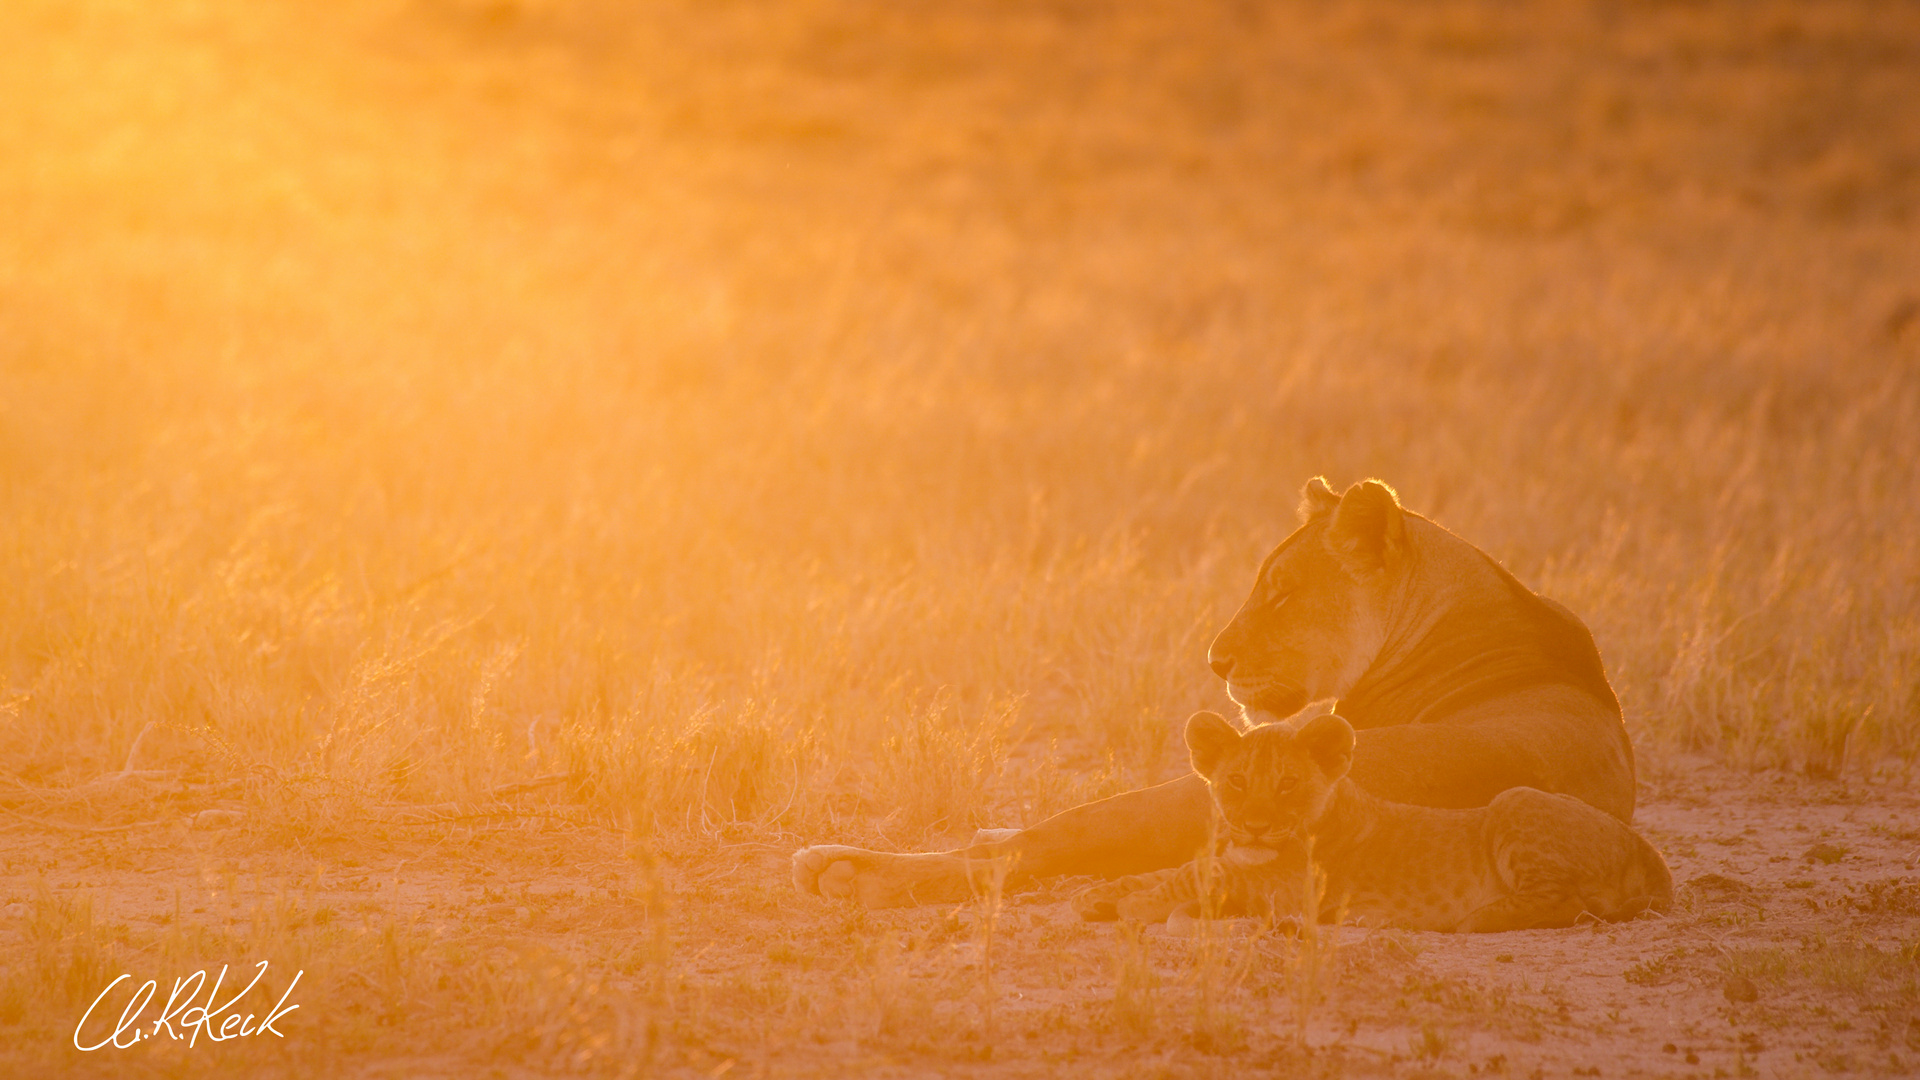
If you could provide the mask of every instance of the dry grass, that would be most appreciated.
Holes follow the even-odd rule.
[[[1179,717],[1226,703],[1200,658],[1311,475],[1388,477],[1406,498],[1584,616],[1595,631],[1644,755],[1706,751],[1736,765],[1906,776],[1920,744],[1920,246],[1920,10],[1909,4],[1281,5],[429,0],[320,4],[17,2],[0,11],[0,801],[63,836],[227,808],[261,851],[387,836],[425,807],[427,837],[494,828],[562,847],[589,831],[718,873],[744,842],[775,851],[804,836],[915,847],[1173,774]],[[577,957],[450,1000],[549,1016],[514,995],[559,985],[599,1048],[666,1045],[637,1015],[605,1020],[601,977]],[[36,1006],[0,995],[0,1019],[63,1016],[112,935],[32,929]],[[890,930],[856,976],[902,1017],[928,999],[888,991],[901,942]],[[441,947],[390,910],[394,972],[431,972]],[[801,1027],[838,1008],[775,980],[753,992]],[[32,925],[91,925],[55,875]],[[662,1002],[688,969],[633,945]],[[1154,1003],[1153,981],[1121,959],[1124,1014]],[[496,791],[558,772],[563,785],[501,808]],[[50,870],[7,864],[18,897]],[[552,1031],[535,1040],[560,1061],[581,1048]]]

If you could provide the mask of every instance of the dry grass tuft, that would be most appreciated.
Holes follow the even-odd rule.
[[[718,876],[813,838],[921,847],[1178,772],[1177,720],[1226,703],[1201,658],[1312,475],[1374,476],[1583,616],[1595,631],[1645,761],[1691,753],[1850,781],[1909,773],[1920,748],[1920,548],[1911,543],[1920,472],[1919,16],[1905,4],[1048,4],[483,0],[127,4],[21,0],[0,15],[0,830],[58,838],[58,855],[7,855],[5,888],[34,914],[10,932],[0,1023],[42,1030],[105,965],[267,947],[377,967],[314,984],[361,1010],[339,1053],[370,1053],[448,1002],[540,1022],[495,1050],[537,1068],[720,1069],[740,1047],[686,1048],[707,1017],[751,1002],[771,1043],[831,1027],[894,1046],[969,1037],[934,966],[952,941],[804,960],[846,986],[764,973],[719,1004],[681,986],[702,945],[653,936],[612,976],[588,954],[630,932],[664,935],[725,895]],[[460,852],[493,837],[527,873],[638,874],[646,896],[585,916],[617,929],[530,961],[422,930],[448,913],[379,900],[379,929],[336,907],[332,922],[189,941],[182,921],[128,932],[59,883],[75,850],[114,874],[141,849],[172,852],[187,875],[246,851],[331,865],[355,844]],[[1133,1031],[1185,1014],[1137,941],[1120,949],[1112,1021]],[[999,997],[988,932],[980,972],[997,1032],[1088,1030],[1072,1001],[1017,1015]],[[532,933],[566,906],[501,893],[479,924]],[[582,868],[582,845],[631,836],[661,861],[654,870]],[[842,1015],[855,978],[907,1035]],[[1246,1013],[1223,952],[1201,998]],[[419,1038],[464,1054],[470,1016]],[[748,909],[771,924],[789,898],[766,891]],[[607,989],[630,975],[649,987],[638,1005]],[[1461,1052],[1438,1025],[1429,1059]]]

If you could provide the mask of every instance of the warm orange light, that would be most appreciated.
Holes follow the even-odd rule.
[[[1203,655],[1311,475],[1378,476],[1587,619],[1642,746],[1834,776],[1907,768],[1920,744],[1920,555],[1910,536],[1920,460],[1920,121],[1913,10],[1872,5],[1074,4],[535,0],[8,2],[0,15],[0,828],[0,1074],[49,1075],[108,1066],[61,1041],[109,977],[172,978],[222,962],[306,971],[285,1043],[126,1049],[196,1071],[514,1068],[764,1072],[1087,1065],[1225,1001],[1203,1024],[1217,1052],[1279,1047],[1259,948],[1214,941],[1190,980],[1160,939],[1100,939],[1025,902],[898,920],[797,905],[783,859],[803,839],[926,848],[1184,772],[1179,719],[1225,702]],[[1492,1068],[1470,1030],[1463,1000],[1384,945],[1363,955],[1414,1004],[1376,1026],[1380,1051]],[[1839,1060],[1882,1062],[1913,1036],[1862,1021]],[[1858,969],[1869,992],[1904,995],[1889,929]],[[1752,955],[1725,952],[1733,976],[1776,977]]]

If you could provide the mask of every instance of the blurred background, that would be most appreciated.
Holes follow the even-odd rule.
[[[447,800],[557,770],[587,806],[649,828],[815,833],[904,844],[1038,815],[1182,769],[1175,733],[1188,710],[1227,704],[1203,658],[1266,550],[1290,531],[1302,482],[1377,477],[1593,626],[1646,764],[1683,751],[1828,775],[1910,768],[1920,734],[1920,7],[1910,3],[1562,3],[422,0],[329,3],[12,0],[0,21],[0,773],[32,785],[71,784],[128,766],[243,779],[301,829],[368,802]]]

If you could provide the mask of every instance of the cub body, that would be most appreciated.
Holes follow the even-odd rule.
[[[1144,923],[1204,917],[1255,917],[1283,921],[1294,920],[1313,907],[1309,858],[1305,843],[1289,838],[1268,847],[1228,845],[1217,858],[1201,858],[1177,868],[1123,878],[1094,887],[1081,895],[1076,904],[1083,918],[1096,921],[1120,919]]]
[[[1264,726],[1242,735],[1217,714],[1202,712],[1190,719],[1186,737],[1196,772],[1205,777],[1228,833],[1225,856],[1159,874],[1123,880],[1090,892],[1081,912],[1089,918],[1126,917],[1148,922],[1181,911],[1196,914],[1209,898],[1217,914],[1295,915],[1417,930],[1480,932],[1571,926],[1583,916],[1614,922],[1671,907],[1671,876],[1660,854],[1630,827],[1574,797],[1521,787],[1505,790],[1484,808],[1442,809],[1390,802],[1368,793],[1348,778],[1355,739],[1352,727],[1338,715]],[[1317,911],[1311,911],[1308,862],[1325,880]]]

